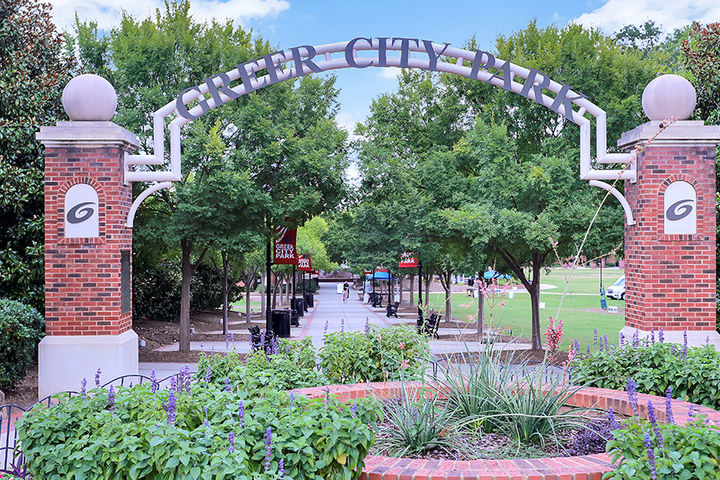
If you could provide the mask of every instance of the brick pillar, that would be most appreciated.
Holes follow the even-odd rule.
[[[124,374],[136,374],[138,367],[138,339],[132,329],[131,272],[132,230],[125,226],[132,201],[132,187],[123,183],[123,157],[139,145],[133,134],[113,123],[105,121],[66,121],[52,127],[43,127],[36,137],[45,145],[45,278],[46,334],[39,347],[39,397],[65,390],[79,390],[82,377],[91,383],[97,369],[102,368],[102,378],[108,380]]]
[[[622,333],[627,340],[637,329],[641,337],[663,329],[666,341],[682,343],[685,330],[691,345],[705,344],[707,337],[716,347],[720,346],[720,336],[716,332],[715,283],[716,279],[715,162],[716,145],[720,140],[720,126],[704,126],[703,121],[678,121],[662,132],[637,158],[637,183],[625,182],[625,194],[636,221],[635,225],[625,227],[626,320]],[[627,151],[647,145],[648,140],[659,131],[661,121],[651,121],[623,134],[617,145]]]

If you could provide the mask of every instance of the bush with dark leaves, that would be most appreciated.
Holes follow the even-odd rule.
[[[576,456],[593,454],[605,452],[608,439],[612,438],[610,422],[606,419],[599,419],[590,423],[585,427],[575,433],[572,438],[568,453],[571,456]]]

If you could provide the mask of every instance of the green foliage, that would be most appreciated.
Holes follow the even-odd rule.
[[[49,4],[34,0],[0,0],[0,89],[3,93],[0,97],[0,291],[4,297],[16,299],[42,310],[44,302],[43,196],[44,160],[42,145],[34,138],[41,125],[52,125],[64,117],[60,100],[63,88],[70,78],[74,62],[65,52],[65,42],[63,36],[57,32],[51,20]]]
[[[335,332],[324,335],[324,344],[319,353],[320,367],[330,383],[355,383],[405,379],[419,379],[423,378],[429,355],[429,346],[427,340],[411,328],[404,326],[381,329],[373,326],[366,332]]]
[[[688,32],[688,37],[682,44],[683,61],[684,65],[691,77],[691,81],[697,92],[697,101],[696,116],[711,125],[720,125],[720,77],[718,73],[720,66],[720,23],[710,23],[704,26],[694,21]]]
[[[114,411],[110,411],[107,391],[99,389],[89,392],[86,398],[79,396],[61,400],[59,405],[48,408],[38,405],[18,422],[17,430],[32,477],[48,480],[100,478],[117,479],[221,479],[268,480],[278,478],[278,463],[283,459],[288,480],[356,479],[359,475],[368,449],[374,440],[372,431],[366,426],[376,420],[378,409],[373,399],[359,399],[354,410],[333,398],[312,400],[298,396],[291,401],[287,393],[268,390],[257,396],[250,396],[243,390],[226,391],[212,384],[197,382],[187,391],[176,392],[176,423],[168,422],[165,409],[170,402],[168,389],[153,393],[150,385],[144,384],[130,388],[120,387],[115,392]],[[272,442],[269,451],[269,470],[265,468],[266,454],[265,437],[271,428]],[[244,409],[242,420],[238,414],[242,400]],[[232,450],[229,439],[231,432],[235,437]]]
[[[177,261],[167,261],[154,266],[143,262],[138,264],[133,271],[133,319],[143,319],[173,321],[177,321],[180,313],[181,277]],[[196,311],[219,308],[222,304],[222,269],[203,264],[200,264],[196,270],[191,283],[190,311]],[[229,290],[229,297],[231,302],[241,297],[241,290],[237,285],[231,284]]]
[[[693,479],[708,480],[717,478],[718,461],[720,460],[720,431],[716,426],[706,425],[704,416],[699,415],[685,425],[667,424],[658,424],[657,428],[663,439],[663,447],[659,445],[657,433],[649,421],[633,418],[624,423],[623,427],[612,431],[613,438],[608,441],[607,446],[609,454],[617,467],[615,471],[606,473],[602,478],[617,480],[630,480],[656,478],[666,480],[688,480]],[[650,438],[657,477],[651,477],[651,468],[650,455],[646,446],[646,434]]]
[[[276,354],[268,355],[261,351],[248,354],[244,360],[236,353],[202,353],[198,368],[197,378],[204,381],[209,378],[210,382],[219,387],[224,387],[226,381],[235,388],[249,392],[256,392],[265,388],[276,390],[285,390],[322,385],[326,383],[316,368],[315,357],[315,351],[312,345],[311,339],[307,338],[301,341],[281,340]]]
[[[24,377],[27,370],[36,358],[37,346],[43,335],[45,321],[43,317],[35,308],[14,300],[0,299],[0,390],[12,390],[19,381]]]
[[[720,354],[711,346],[688,348],[685,355],[683,348],[672,344],[656,343],[634,347],[632,344],[593,352],[589,355],[583,354],[576,356],[572,363],[572,378],[574,383],[597,387],[624,390],[629,377],[637,382],[638,391],[653,395],[663,396],[670,387],[673,397],[717,409],[720,408]]]

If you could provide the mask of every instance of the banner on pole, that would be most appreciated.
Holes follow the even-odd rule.
[[[418,264],[417,258],[414,253],[406,252],[400,255],[399,268],[417,268]]]
[[[372,270],[363,270],[364,275],[369,276],[373,274]]]
[[[379,266],[375,268],[375,272],[388,272],[388,269],[382,266]]]
[[[308,272],[312,272],[313,270],[311,266],[311,259],[309,254],[305,255],[302,255],[298,256],[298,271]]]
[[[296,243],[297,231],[295,227],[280,226],[275,228],[274,255],[273,264],[283,264],[292,265],[298,263],[296,248]]]

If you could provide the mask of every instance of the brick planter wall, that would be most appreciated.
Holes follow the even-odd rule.
[[[456,461],[396,458],[370,455],[366,458],[363,473],[360,478],[364,480],[489,480],[600,480],[603,473],[614,470],[607,453],[584,456],[528,459]],[[629,416],[633,415],[626,392],[608,389],[585,387],[577,391],[567,402],[568,406],[607,409],[612,408],[615,412]],[[388,382],[329,386],[330,393],[337,395],[340,401],[345,402],[368,396],[379,398],[399,398],[402,386],[401,382]],[[706,415],[711,423],[720,426],[720,413],[712,409],[673,399],[673,413],[677,424],[688,421],[688,412],[691,404],[695,413]],[[664,406],[664,397],[638,394],[639,414],[647,419],[647,404],[650,399],[654,405]],[[304,395],[310,398],[320,398],[325,394],[323,386],[295,390],[295,393]],[[665,422],[665,408],[655,408],[658,421]],[[405,383],[406,389],[414,384]]]

